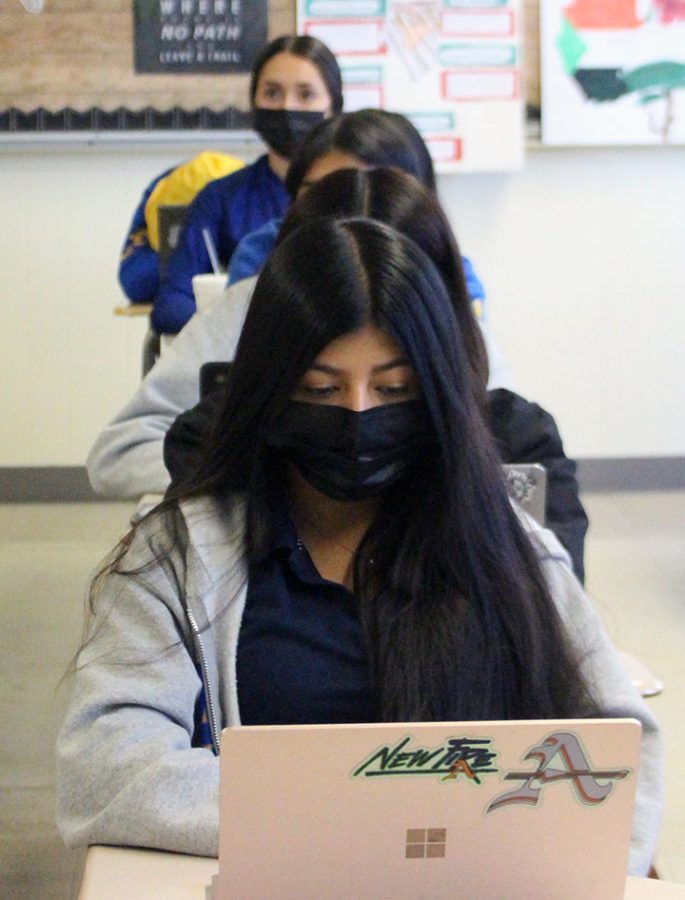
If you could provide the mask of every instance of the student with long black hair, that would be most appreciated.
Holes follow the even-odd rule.
[[[192,476],[121,543],[95,583],[85,643],[75,663],[73,695],[58,742],[58,823],[68,843],[116,843],[214,855],[218,845],[218,746],[221,728],[228,724],[501,719],[633,715],[642,721],[644,739],[629,873],[646,874],[654,850],[661,802],[660,748],[656,725],[632,685],[557,541],[511,507],[479,402],[467,350],[473,319],[460,320],[439,271],[419,247],[389,227],[370,220],[316,220],[295,230],[280,244],[260,275],[240,339],[216,430]]]

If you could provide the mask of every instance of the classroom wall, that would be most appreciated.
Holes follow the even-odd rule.
[[[569,453],[579,458],[685,456],[685,355],[681,347],[685,328],[685,153],[682,148],[536,150],[530,150],[525,170],[514,174],[440,176],[439,191],[465,251],[488,289],[490,321],[510,365],[518,391],[548,408],[557,418]],[[199,150],[179,143],[156,146],[125,145],[1,147],[0,188],[4,219],[0,233],[0,301],[4,322],[0,368],[1,466],[81,465],[98,430],[127,400],[139,380],[144,321],[113,317],[112,309],[123,301],[116,280],[117,257],[130,217],[144,187],[156,173]],[[237,150],[253,155],[254,147]]]
[[[548,408],[556,416],[570,454],[580,458],[685,455],[685,352],[685,148],[530,149],[525,171],[509,175],[478,175],[440,179],[441,194],[465,253],[472,256],[489,292],[491,322],[512,368],[518,392]]]

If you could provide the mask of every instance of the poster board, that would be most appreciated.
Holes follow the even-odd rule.
[[[298,31],[321,38],[336,53],[343,73],[345,109],[349,111],[368,106],[385,108],[406,114],[424,136],[434,160],[442,171],[498,171],[520,168],[523,158],[524,86],[521,43],[522,25],[520,0],[390,0],[297,0]]]
[[[544,143],[556,145],[637,145],[685,143],[685,2],[670,0],[544,0],[541,11],[542,84],[542,137]]]

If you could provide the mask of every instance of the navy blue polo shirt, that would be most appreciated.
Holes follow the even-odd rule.
[[[242,724],[292,724],[369,722],[373,720],[368,663],[364,638],[354,596],[344,587],[326,580],[320,576],[306,550],[298,541],[294,526],[286,511],[275,504],[268,550],[250,565],[246,605],[239,637],[237,656],[237,680],[240,715]]]

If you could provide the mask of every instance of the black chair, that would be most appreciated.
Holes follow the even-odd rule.
[[[168,205],[158,207],[159,254],[160,276],[161,276],[171,255],[177,244],[183,220],[187,209],[187,205]],[[143,378],[153,366],[159,357],[161,350],[161,337],[150,324],[143,342],[142,353],[142,372]]]

